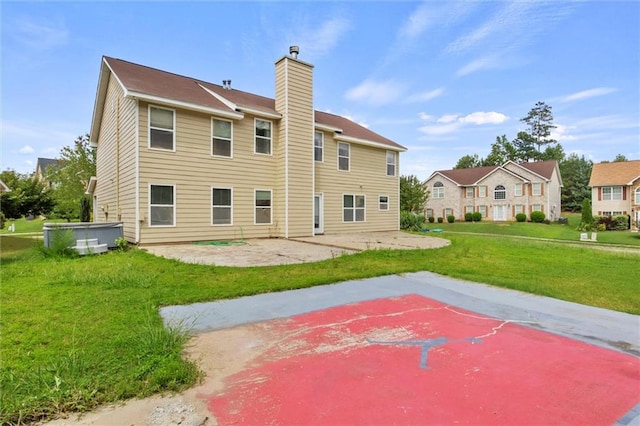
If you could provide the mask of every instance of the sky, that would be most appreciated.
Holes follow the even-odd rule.
[[[552,135],[568,154],[575,153],[595,162],[610,161],[619,153],[631,160],[640,159],[640,1],[342,1],[244,1],[138,2],[116,1],[33,2],[0,0],[1,29],[1,170],[12,169],[22,173],[34,172],[38,157],[57,158],[62,148],[90,130],[101,58],[105,55],[218,84],[231,78],[233,88],[274,98],[274,62],[288,54],[290,45],[300,46],[299,59],[314,65],[314,109],[342,115],[408,148],[400,157],[400,173],[426,179],[433,171],[451,169],[464,154],[486,156],[498,135],[513,140],[527,126],[520,121],[539,100],[551,106],[556,127]]]

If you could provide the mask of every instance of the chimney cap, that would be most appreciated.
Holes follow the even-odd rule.
[[[290,46],[289,51],[291,55],[293,58],[297,58],[297,56],[299,53],[299,46],[293,45],[294,46]]]

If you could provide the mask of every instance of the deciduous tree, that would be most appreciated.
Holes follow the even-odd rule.
[[[403,174],[400,178],[400,210],[405,212],[420,213],[424,210],[424,207],[428,199],[428,192],[420,180],[414,175],[404,176]]]

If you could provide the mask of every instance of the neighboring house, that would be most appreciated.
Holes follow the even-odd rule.
[[[50,167],[55,169],[55,168],[59,167],[59,160],[55,159],[45,158],[39,158],[37,159],[35,175],[38,180],[46,183],[47,187],[51,187],[52,183],[47,177],[47,174],[51,171]]]
[[[593,164],[589,185],[592,190],[592,211],[594,215],[603,216],[628,215],[632,218],[632,225],[635,229],[640,221],[640,160]]]
[[[0,181],[0,193],[9,192],[11,191],[9,187],[1,180]]]
[[[532,211],[542,211],[548,220],[557,220],[561,213],[561,194],[562,182],[557,161],[516,163],[508,160],[504,165],[462,169],[442,170],[434,172],[424,183],[429,195],[425,212],[426,216],[441,217],[445,220],[451,214],[458,220],[464,220],[465,213],[481,212],[483,219],[498,221],[514,220],[517,213],[525,213],[528,218]]]
[[[228,79],[219,85],[103,56],[90,134],[91,145],[97,148],[97,173],[88,186],[88,192],[94,195],[94,221],[123,221],[125,239],[138,244],[270,237],[290,238],[334,233],[399,230],[399,153],[405,151],[404,147],[343,117],[313,110],[313,66],[297,59],[297,49],[292,48],[290,56],[284,56],[275,63],[275,99],[236,90]]]

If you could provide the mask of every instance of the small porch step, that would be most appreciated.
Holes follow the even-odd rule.
[[[99,244],[98,239],[83,239],[79,240],[76,240],[76,245],[71,248],[76,250],[79,255],[83,255],[104,253],[108,251],[108,244]]]

